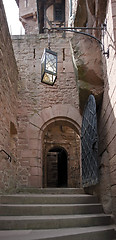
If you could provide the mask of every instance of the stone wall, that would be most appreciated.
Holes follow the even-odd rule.
[[[43,33],[43,27],[46,28],[56,27],[61,26],[61,27],[68,26],[69,12],[69,1],[65,1],[65,21],[61,23],[61,20],[60,22],[56,21],[54,21],[54,9],[53,4],[56,2],[52,0],[41,2],[43,1],[39,1],[39,12],[37,17],[37,4],[36,0],[33,1],[29,0],[25,1],[23,0],[19,0],[19,18],[23,25],[25,29],[25,33],[28,34],[38,34],[38,32]],[[38,22],[38,15],[39,17],[39,25]],[[48,22],[47,20],[48,17]]]
[[[37,9],[36,0],[33,1],[29,0],[25,1],[23,0],[19,0],[19,18],[22,23],[24,27],[26,35],[27,34],[37,34],[38,32],[38,26],[37,13]]]
[[[69,37],[63,38],[61,33],[54,34],[54,33],[50,35],[51,47],[52,50],[58,52],[58,72],[57,79],[54,86],[49,86],[41,82],[41,59],[44,48],[48,46],[48,36],[45,34],[38,36],[27,36],[13,37],[13,45],[14,49],[20,76],[18,86],[19,99],[18,106],[18,147],[17,145],[18,153],[18,161],[20,162],[18,170],[18,175],[19,177],[18,182],[19,186],[34,186],[41,187],[43,179],[42,180],[43,152],[42,153],[43,145],[43,134],[46,128],[51,122],[64,121],[70,123],[76,130],[79,134],[81,123],[81,117],[79,113],[78,86],[77,88],[75,77],[72,61],[71,49],[70,48]]]
[[[103,100],[100,118],[99,126],[100,144],[101,170],[102,173],[101,178],[101,198],[103,202],[105,210],[107,211],[112,209],[113,213],[116,217],[116,166],[116,47],[116,37],[115,33],[116,27],[116,0],[113,1],[109,0],[108,2],[106,18],[107,22],[107,29],[108,33],[105,34],[105,49],[109,48],[109,58],[107,59],[108,58],[103,59],[104,63],[104,77],[105,81],[104,86],[104,91]],[[112,201],[111,199],[112,196]]]
[[[17,91],[18,73],[16,64],[12,47],[12,44],[7,24],[6,19],[6,18],[3,6],[2,1],[0,1],[0,191],[12,189],[15,187],[16,179],[15,172],[16,174],[16,165],[15,161],[16,157],[16,151],[17,131]],[[4,150],[12,157],[11,162],[8,160],[8,156],[2,151],[1,153],[2,148]]]
[[[44,132],[43,147],[43,157],[44,161],[43,166],[46,166],[46,157],[48,153],[49,150],[55,148],[55,149],[59,147],[64,148],[67,153],[67,186],[70,187],[79,187],[80,185],[80,138],[76,131],[62,122],[57,122],[57,123],[50,125],[48,129]],[[46,175],[45,178],[46,180]]]
[[[88,97],[91,93],[95,96],[97,105],[97,109],[98,108],[102,101],[102,96],[104,89],[104,85],[103,66],[102,59],[101,46],[96,40],[91,38],[90,36],[86,36],[75,33],[72,38],[71,41],[73,58],[73,62],[75,71],[76,79],[78,87],[79,95],[79,104],[81,112],[82,114],[85,105],[87,101]]]
[[[109,58],[103,56],[101,59],[100,52],[91,48],[90,60],[88,66],[86,64],[86,56],[83,50],[86,46],[87,42],[85,40],[84,47],[78,49],[79,44],[75,36],[73,39],[72,43],[77,71],[78,72],[77,77],[80,86],[79,91],[80,106],[82,109],[83,102],[81,101],[85,101],[85,94],[82,94],[83,91],[87,92],[88,91],[92,92],[93,90],[94,95],[98,94],[100,100],[101,102],[97,101],[97,109],[101,110],[98,115],[99,145],[99,156],[100,178],[100,183],[97,192],[100,197],[106,212],[112,212],[116,217],[116,180],[115,176],[116,172],[116,167],[115,163],[116,159],[116,152],[115,148],[116,142],[116,82],[115,78],[116,74],[115,72],[116,68],[116,0],[103,1],[89,0],[84,1],[82,0],[78,0],[76,14],[73,10],[74,18],[74,25],[78,27],[86,26],[89,27],[97,27],[104,23],[104,21],[107,23],[105,35],[105,53],[109,48]],[[98,82],[98,86],[90,87],[90,85],[87,86],[88,83],[93,85],[91,81],[92,74],[88,75],[83,66],[83,62],[86,67],[86,70],[90,68],[94,70],[97,74],[97,76],[101,76],[98,81],[94,76],[93,78],[95,81],[95,86]],[[100,32],[89,30],[88,32],[100,39]],[[103,85],[104,80],[104,90],[103,99],[102,101]],[[84,85],[80,84],[84,79]],[[82,46],[82,39],[80,42]],[[90,42],[93,44],[94,40]],[[86,48],[90,51],[88,47]],[[101,77],[101,82],[99,81]],[[75,5],[75,2],[72,4]],[[95,43],[93,46],[95,47]],[[93,61],[91,61],[93,57]],[[92,64],[94,65],[92,68]]]
[[[76,0],[71,1],[73,0],[69,0],[68,3],[69,1],[68,9],[67,13],[68,11],[68,26],[70,27],[74,27],[74,23],[76,14],[78,1]]]
[[[107,0],[101,1],[103,0],[88,0],[82,1],[84,0],[78,0],[77,2],[73,1],[73,6],[76,7],[76,13],[74,8],[74,11],[73,9],[74,17],[74,23],[75,27],[101,27],[101,24],[103,24],[105,19],[107,3]],[[98,34],[98,32],[91,29],[90,29],[86,32],[92,33],[97,36],[100,36],[100,34]]]
[[[33,1],[29,0],[24,1],[26,0],[19,0],[19,17],[23,16],[28,17],[33,15],[37,10],[36,0]]]

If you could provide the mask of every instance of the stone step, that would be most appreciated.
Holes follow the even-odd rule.
[[[19,215],[25,216],[23,215],[35,215],[33,216],[40,215],[59,215],[64,214],[62,215],[73,214],[88,214],[92,213],[93,214],[98,213],[102,213],[103,211],[102,205],[98,203],[93,203],[89,204],[25,204],[27,205],[19,204],[0,204],[0,215],[10,215],[14,216]]]
[[[17,189],[17,192],[18,194],[23,193],[32,193],[43,194],[41,193],[46,194],[82,194],[84,193],[84,189],[82,188],[20,188],[22,189]]]
[[[88,215],[69,215],[63,216],[65,215],[53,216],[16,216],[1,216],[0,219],[0,230],[18,230],[23,229],[21,230],[30,229],[52,229],[78,227],[85,227],[103,225],[107,225],[111,224],[111,219],[110,215],[100,214],[93,214]]]
[[[76,204],[93,203],[97,203],[98,201],[97,197],[95,196],[83,194],[76,194],[72,195],[68,194],[15,194],[13,195],[4,195],[0,196],[0,202],[3,204],[23,204],[61,204]]]
[[[49,240],[80,240],[85,240],[83,239],[92,240],[113,240],[112,236],[114,229],[112,226],[111,216],[103,214],[103,209],[96,196],[89,195],[84,193],[83,189],[54,188],[40,189],[27,189],[27,188],[20,191],[20,193],[9,195],[0,195],[0,239],[3,240],[11,240],[9,239],[16,240],[40,240],[44,239]],[[15,235],[16,231],[18,233]],[[3,235],[1,238],[1,233]]]
[[[44,230],[31,230],[9,231],[0,231],[0,239],[3,240],[78,240],[113,240],[114,234],[114,226],[110,225],[111,226],[98,226],[82,228],[68,228]]]

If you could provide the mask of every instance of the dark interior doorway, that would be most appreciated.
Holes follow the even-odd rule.
[[[50,187],[67,187],[67,168],[67,153],[64,148],[59,147],[57,148],[53,148],[48,152],[47,159],[47,186]]]

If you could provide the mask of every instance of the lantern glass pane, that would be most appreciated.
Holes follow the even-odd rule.
[[[44,49],[44,51],[43,55],[41,59],[41,81],[47,84],[52,85],[53,85],[57,77],[57,53],[54,52],[49,49]]]
[[[43,82],[47,83],[48,84],[53,85],[54,82],[56,78],[56,76],[46,73],[44,75]]]
[[[46,70],[47,70],[56,74],[57,69],[56,64],[57,66],[57,59],[56,55],[54,55],[48,52],[46,52]]]

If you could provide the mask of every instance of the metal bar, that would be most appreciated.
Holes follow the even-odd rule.
[[[11,163],[11,157],[6,151],[2,149],[1,151],[0,149],[0,152],[4,152],[8,157],[8,159]]]
[[[94,39],[95,40],[102,46],[102,47],[101,51],[102,50],[104,55],[107,55],[107,58],[109,58],[109,48],[106,53],[105,51],[104,46],[104,30],[105,32],[106,30],[106,25],[105,28],[103,24],[103,27],[92,27],[94,28],[90,27],[91,28],[87,27],[73,27],[75,28],[69,27],[60,27],[56,28],[58,27],[53,27],[49,29],[47,28],[43,28],[49,31],[50,32],[51,30],[51,32],[55,30],[56,31],[71,32],[84,35]],[[79,30],[91,30],[89,29],[94,30],[96,30],[103,31],[103,42],[94,36],[88,33],[81,31],[76,31]]]
[[[74,30],[72,29],[77,30],[82,30],[80,29],[87,30],[104,30],[104,27],[66,27],[62,28],[59,28],[63,30],[65,29],[69,30],[67,29],[72,30]],[[58,28],[54,28],[52,29],[56,29]]]
[[[103,46],[103,43],[97,38],[90,34],[85,32],[77,31],[77,28],[67,28],[63,27],[65,28],[53,28],[49,29],[45,28],[49,31],[55,30],[59,31],[63,31],[74,32],[75,33],[84,35],[90,37],[94,39],[100,44]],[[101,28],[100,29],[101,31]]]
[[[39,28],[39,23],[40,25],[39,16],[39,0],[36,0],[37,8],[37,13],[38,25],[38,30]]]
[[[90,37],[94,39],[98,42],[99,42],[99,44],[103,45],[101,41],[97,38],[90,34],[83,32],[79,32],[75,30],[71,30],[71,32],[73,32],[84,35]]]

